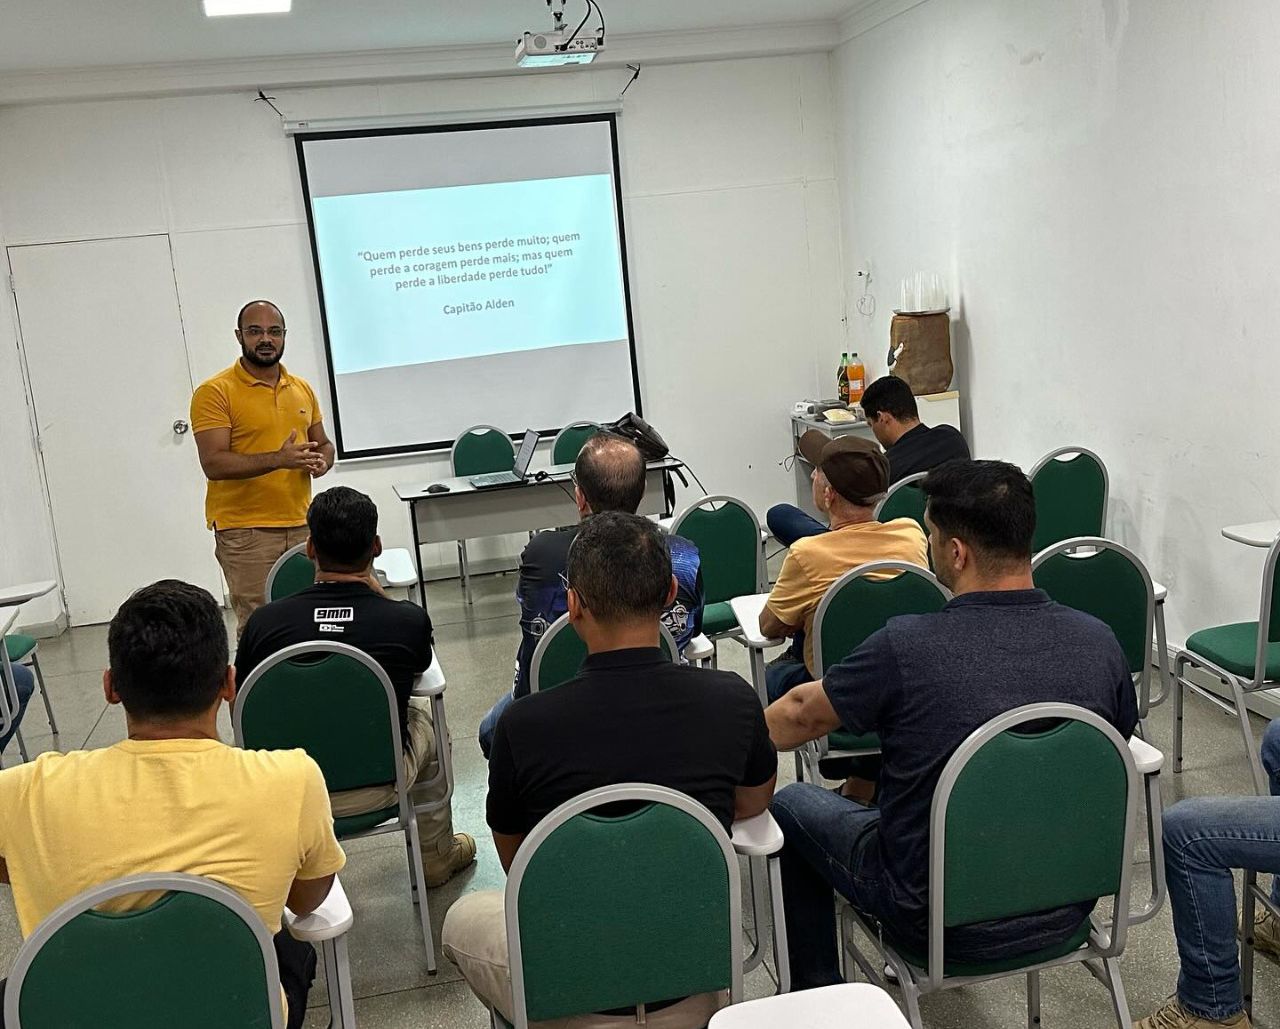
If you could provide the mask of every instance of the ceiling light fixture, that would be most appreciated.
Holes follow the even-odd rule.
[[[290,12],[292,0],[202,0],[204,13],[208,17],[236,16],[242,15],[286,13]]]

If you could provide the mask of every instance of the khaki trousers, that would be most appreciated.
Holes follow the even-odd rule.
[[[277,528],[236,528],[215,530],[215,556],[229,585],[231,602],[237,619],[237,640],[252,612],[265,603],[265,587],[268,574],[277,559],[289,548],[305,541],[309,534],[306,524],[297,527]]]
[[[439,764],[429,698],[410,697],[407,710],[408,734],[403,742],[405,777],[412,785],[410,795],[413,804],[423,804],[442,799],[447,791],[447,784],[443,778],[433,788],[419,789],[415,784],[428,782],[438,774]],[[428,877],[432,878],[433,867],[438,872],[452,855],[454,844],[451,808],[447,804],[416,815],[424,865]],[[397,804],[395,785],[344,791],[331,794],[331,806],[334,817],[344,817],[378,810]]]
[[[445,955],[457,965],[472,990],[486,1007],[495,1008],[510,1022],[514,1023],[503,892],[491,890],[472,893],[459,898],[447,912],[442,929],[442,944]],[[644,1026],[648,1029],[703,1029],[717,1010],[729,1003],[727,991],[692,996],[657,1011],[647,1011]],[[635,1015],[618,1016],[590,1014],[560,1019],[530,1022],[539,1029],[620,1029],[637,1026]]]

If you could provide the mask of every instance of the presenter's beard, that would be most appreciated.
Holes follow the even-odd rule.
[[[242,344],[242,353],[246,361],[258,367],[268,368],[278,363],[282,358],[284,349],[283,344],[278,348],[267,344],[259,344],[260,350]]]

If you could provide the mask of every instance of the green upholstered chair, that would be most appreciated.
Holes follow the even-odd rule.
[[[1246,694],[1280,685],[1280,592],[1276,582],[1280,543],[1278,538],[1268,549],[1262,579],[1258,619],[1251,621],[1213,626],[1192,633],[1174,659],[1175,734],[1174,739],[1174,771],[1182,771],[1184,719],[1183,714],[1185,689],[1190,688],[1229,712],[1236,714],[1258,795],[1268,795],[1270,790],[1262,768],[1245,704]],[[1228,706],[1185,676],[1188,668],[1201,670],[1220,680],[1231,694],[1232,704]]]
[[[1145,719],[1149,711],[1151,688],[1151,644],[1155,615],[1155,595],[1152,579],[1140,559],[1131,551],[1115,542],[1096,537],[1076,537],[1055,544],[1036,555],[1032,564],[1035,585],[1059,603],[1095,616],[1110,627],[1120,644],[1137,689],[1139,717]]]
[[[511,439],[503,430],[491,425],[480,424],[468,428],[457,437],[450,451],[451,468],[454,477],[468,477],[492,472],[511,471],[514,465],[516,452]],[[467,604],[472,604],[469,565],[465,540],[457,540],[461,584]]]
[[[652,785],[622,784],[593,790],[561,805],[539,823],[520,845],[506,882],[505,909],[515,1028],[524,1029],[533,1021],[639,1006],[659,1001],[727,989],[731,1003],[741,1000],[743,977],[740,880],[737,858],[726,832],[706,808],[681,793]],[[602,814],[605,805],[625,805],[622,813]],[[495,1014],[495,1025],[507,1024]]]
[[[540,638],[530,661],[530,692],[551,689],[563,684],[576,676],[587,653],[586,646],[572,626],[566,613],[555,620]],[[679,652],[674,639],[665,624],[659,623],[660,644],[669,660],[676,660]]]
[[[59,731],[38,657],[38,640],[33,636],[22,633],[8,633],[8,629],[16,620],[21,604],[51,592],[58,587],[53,579],[14,587],[23,600],[15,604],[12,600],[0,608],[0,623],[8,622],[0,630],[6,657],[12,663],[22,664],[31,668],[46,711],[51,733],[58,737]],[[15,735],[25,760],[27,756],[24,742],[19,731]],[[11,681],[8,687],[15,689]]]
[[[386,808],[364,814],[335,818],[334,829],[340,841],[398,831],[405,834],[411,886],[418,908],[430,972],[437,970],[417,823],[405,773],[398,708],[394,689],[384,670],[364,652],[343,643],[315,642],[291,645],[266,659],[251,672],[236,696],[232,717],[236,745],[250,749],[303,749],[319,764],[330,793],[394,784],[397,800]],[[433,696],[433,727],[442,776],[448,777],[448,732],[444,714],[441,685]],[[449,804],[449,792],[431,807]]]
[[[250,904],[226,886],[195,876],[168,873],[128,876],[83,892],[50,914],[24,943],[9,975],[4,1001],[4,1025],[14,1029],[157,1029],[181,1024],[186,1029],[283,1029],[285,1022],[277,961],[270,933]],[[162,897],[143,909],[116,914],[94,911],[95,907],[120,896],[163,891]]]
[[[553,439],[551,465],[565,465],[574,463],[582,447],[589,438],[599,432],[601,427],[597,423],[586,421],[573,423],[561,429]]]
[[[1030,475],[1035,497],[1036,525],[1033,537],[1033,553],[1037,553],[1054,544],[1073,537],[1104,537],[1109,485],[1105,465],[1095,453],[1079,447],[1064,447],[1050,452],[1035,465]]]
[[[906,477],[891,486],[884,498],[875,509],[875,520],[883,523],[899,518],[910,518],[916,521],[927,536],[929,531],[925,528],[924,517],[926,498],[920,487],[920,483],[928,473],[918,473]]]
[[[1035,704],[1004,713],[972,733],[951,756],[936,787],[931,807],[927,952],[919,953],[873,928],[871,920],[846,906],[841,914],[844,954],[881,986],[884,961],[896,972],[911,1026],[922,1029],[918,998],[923,994],[1014,975],[1026,975],[1028,987],[1028,1026],[1040,1026],[1040,972],[1047,968],[1086,961],[1101,962],[1119,1026],[1131,1027],[1118,959],[1124,949],[1131,918],[1129,903],[1137,830],[1136,804],[1143,790],[1130,746],[1111,725],[1094,713],[1070,704]],[[1111,898],[1065,942],[1015,959],[985,963],[947,959],[943,931],[980,922],[1012,918],[1096,898]],[[869,961],[850,930],[857,922],[880,954]]]
[[[892,617],[908,614],[922,614],[941,611],[951,596],[928,569],[902,561],[881,561],[861,565],[844,574],[827,589],[815,613],[813,624],[813,662],[823,676],[830,667],[843,660]],[[823,759],[855,757],[879,753],[881,743],[875,734],[859,735],[840,729],[819,740],[806,744],[796,755],[797,778],[803,780],[806,772],[812,782],[821,782],[820,763]]]
[[[268,573],[264,594],[266,601],[270,602],[293,595],[314,585],[316,568],[314,564],[306,555],[306,543],[302,542],[288,549],[277,559]]]
[[[5,734],[18,723],[21,717],[21,705],[11,660],[6,646],[0,653],[0,734]],[[21,758],[24,762],[30,759],[20,729],[16,729],[13,737],[18,744]],[[0,635],[17,620],[17,611],[12,609],[7,616],[0,617]],[[3,767],[2,754],[0,754],[0,767]],[[5,637],[6,643],[9,637]]]
[[[741,631],[729,604],[730,599],[766,592],[768,588],[759,520],[746,502],[724,495],[709,495],[694,503],[674,519],[669,532],[689,540],[698,547],[705,597],[702,631],[712,642],[739,635]]]

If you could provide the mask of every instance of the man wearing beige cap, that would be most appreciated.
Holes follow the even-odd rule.
[[[797,685],[820,678],[822,670],[813,668],[812,627],[814,615],[827,588],[849,569],[874,561],[897,560],[927,567],[927,541],[917,522],[907,517],[881,523],[875,520],[873,510],[888,488],[889,464],[876,443],[853,435],[832,439],[817,430],[808,430],[797,443],[802,456],[815,468],[811,475],[813,503],[829,520],[830,531],[794,541],[760,618],[760,629],[768,638],[796,637],[796,653],[803,653],[804,661],[784,660],[772,663],[765,674],[768,696],[772,702]]]

